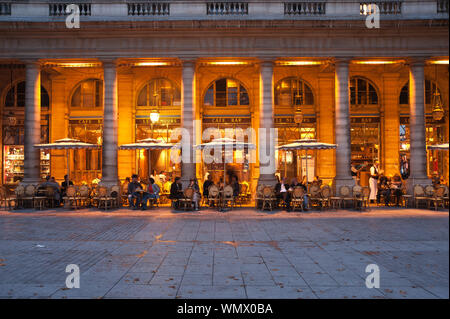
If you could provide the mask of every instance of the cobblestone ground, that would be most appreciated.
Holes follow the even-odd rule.
[[[103,212],[93,210],[65,211],[26,211],[0,212],[0,298],[449,298],[448,212],[405,209],[374,209],[368,212],[335,211],[331,212],[289,213],[284,212],[268,213],[245,208],[224,213],[208,210],[192,213],[174,213],[165,207],[145,212],[122,210]],[[81,288],[65,289],[67,264],[78,264],[81,274]],[[377,264],[380,270],[380,288],[367,289],[365,283],[367,264]]]

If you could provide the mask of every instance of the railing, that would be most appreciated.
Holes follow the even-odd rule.
[[[11,15],[11,4],[9,3],[0,3],[0,15]]]
[[[170,4],[168,3],[154,2],[150,2],[148,3],[129,3],[128,6],[128,15],[131,16],[140,16],[161,15],[170,15]]]
[[[325,14],[325,10],[326,4],[325,2],[286,2],[288,3],[284,3],[284,15],[323,15]]]
[[[449,13],[449,0],[437,0],[437,13]]]
[[[67,13],[66,10],[67,6],[71,4],[72,3],[51,3],[53,4],[49,4],[49,15],[52,16],[62,16],[67,15],[71,12]],[[80,16],[90,16],[91,14],[91,4],[85,3],[81,3],[83,4],[75,4],[79,6]]]
[[[248,15],[248,3],[244,2],[209,2],[206,4],[207,8],[207,15]]]
[[[377,6],[379,10],[379,14],[389,15],[390,14],[401,14],[401,11],[402,1],[376,1],[372,2],[361,2],[360,5],[360,15],[366,15],[373,14],[376,10],[376,6]]]

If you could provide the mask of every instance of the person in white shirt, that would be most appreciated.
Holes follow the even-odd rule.
[[[377,195],[378,187],[377,188],[378,179],[379,171],[378,173],[379,167],[379,162],[375,161],[370,169],[370,174],[369,183],[370,193],[369,198],[371,203],[374,203],[376,199]]]

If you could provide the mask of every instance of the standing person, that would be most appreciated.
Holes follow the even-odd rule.
[[[144,190],[142,185],[138,180],[138,176],[135,174],[132,175],[132,180],[128,185],[128,197],[130,205],[130,207],[134,210],[135,210],[139,207],[140,203],[140,194],[136,191],[140,190]]]
[[[378,182],[379,172],[379,162],[375,161],[371,167],[370,170],[369,186],[370,190],[370,194],[369,199],[370,199],[370,203],[374,203],[377,197],[378,185],[377,187]]]
[[[410,174],[409,169],[409,162],[406,155],[402,155],[401,159],[400,170],[401,178],[404,180],[408,178]]]
[[[355,182],[355,185],[359,185],[359,181],[358,174],[360,170],[356,168],[355,164],[353,161],[351,164],[351,175]]]
[[[69,180],[69,176],[68,175],[64,175],[64,180],[61,185],[61,196],[66,196],[66,193],[67,189],[69,186],[73,186],[73,182]]]

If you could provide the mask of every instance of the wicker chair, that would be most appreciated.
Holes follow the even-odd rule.
[[[194,190],[191,188],[186,188],[183,194],[183,197],[178,200],[179,204],[179,208],[185,210],[193,210],[194,208],[193,198],[194,194]]]
[[[208,189],[208,193],[207,202],[208,206],[215,206],[217,207],[220,203],[220,194],[218,186],[213,184]]]
[[[444,200],[445,188],[441,186],[436,189],[435,190],[431,197],[428,198],[427,205],[429,209],[433,204],[435,211],[437,211],[439,206],[440,206],[445,209]]]
[[[22,197],[23,203],[25,207],[29,205],[29,207],[33,208],[34,206],[34,200],[36,191],[36,187],[33,185],[28,185],[25,187],[24,196]]]
[[[89,207],[91,203],[90,192],[90,190],[88,186],[86,185],[81,185],[79,188],[79,192],[78,201],[80,206],[83,207]]]
[[[97,194],[98,202],[98,207],[99,209],[103,207],[106,211],[108,208],[112,208],[114,207],[114,203],[116,199],[110,196],[110,192],[109,192],[107,187],[105,186],[99,186],[98,189],[98,196]]]
[[[235,203],[235,199],[233,195],[233,189],[231,185],[226,185],[223,190],[222,206],[223,208],[228,207],[230,207],[232,210],[234,207]]]
[[[113,208],[117,208],[120,207],[121,201],[121,189],[119,185],[115,185],[111,187],[109,191],[109,197],[111,198],[112,206]]]
[[[321,203],[321,192],[320,187],[316,184],[312,184],[309,190],[310,197],[309,198],[310,206],[312,207],[317,206],[315,207],[320,207]]]
[[[339,189],[339,197],[332,197],[333,207],[337,204],[341,209],[342,207],[346,208],[346,203],[350,201],[351,202],[353,203],[353,198],[351,195],[351,191],[350,187],[346,186],[341,186]]]
[[[262,210],[269,209],[271,212],[276,205],[276,201],[277,201],[273,188],[269,186],[265,186],[262,191]]]
[[[266,185],[260,184],[257,187],[256,191],[255,200],[255,207],[256,209],[260,209],[262,208],[263,200],[263,190],[265,186]]]
[[[415,185],[413,189],[413,194],[414,198],[415,208],[417,208],[419,207],[421,202],[423,202],[426,204],[428,204],[428,198],[425,194],[425,190],[424,190],[423,186],[419,185]]]
[[[78,205],[77,190],[75,186],[72,185],[67,188],[65,197],[63,197],[64,203],[64,207],[69,208],[69,209],[72,208],[78,209]]]
[[[330,207],[331,199],[330,200],[332,192],[330,187],[327,184],[320,189],[320,198],[318,198],[321,210],[325,209],[323,208],[328,208]]]
[[[300,208],[303,212],[304,208],[304,188],[299,186],[298,186],[293,189],[291,201],[291,207],[293,211],[295,211]]]
[[[368,208],[369,208],[369,204],[370,188],[366,186],[362,187],[358,185],[357,185],[353,188],[354,202],[354,207],[362,211]]]
[[[18,185],[15,190],[16,201],[15,206],[16,209],[25,207],[24,206],[24,203],[23,198],[25,195],[25,187],[22,185]]]
[[[9,191],[2,185],[0,185],[0,204],[1,202],[0,208],[3,207],[5,208],[3,209],[11,210],[16,204],[17,199],[16,198],[15,196],[11,196],[9,195]],[[14,205],[12,204],[13,202],[14,204]]]

